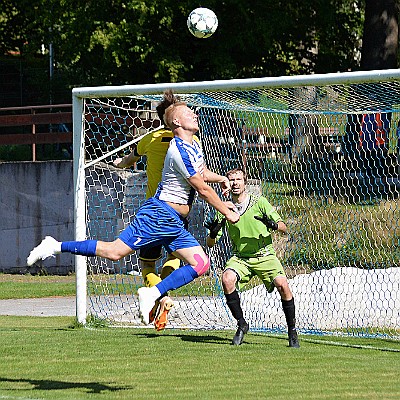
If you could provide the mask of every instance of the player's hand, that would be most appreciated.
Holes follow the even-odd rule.
[[[120,164],[122,160],[122,158],[115,158],[117,159],[113,160],[113,165],[116,167],[120,168]]]
[[[220,221],[219,221],[216,219],[212,221],[208,221],[204,223],[204,225],[208,230],[209,228],[209,236],[211,239],[215,239],[217,236],[220,230],[224,225],[225,227],[226,219],[224,218]]]
[[[236,212],[232,210],[229,210],[229,213],[226,215],[225,216],[226,220],[232,224],[234,224],[238,222],[240,218],[240,215]]]
[[[278,223],[271,219],[265,216],[256,216],[258,215],[254,216],[255,219],[260,221],[265,224],[267,228],[273,230],[278,230]]]
[[[229,194],[231,187],[230,189],[230,184],[228,178],[224,177],[224,179],[221,183],[220,181],[221,192],[222,190],[222,196],[227,197]]]

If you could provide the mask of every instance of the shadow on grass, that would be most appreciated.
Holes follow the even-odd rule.
[[[119,386],[115,386],[107,385],[96,382],[69,382],[50,380],[20,379],[15,379],[0,377],[0,382],[19,383],[27,383],[33,385],[32,390],[54,390],[77,389],[86,389],[88,393],[92,393],[115,392],[119,391],[132,389],[132,387],[124,386],[126,387]],[[19,386],[17,390],[22,390]]]
[[[201,336],[181,334],[175,334],[168,332],[164,336],[163,334],[151,333],[145,334],[139,333],[141,334],[135,334],[135,336],[140,337],[148,338],[150,339],[164,337],[166,336],[179,338],[183,341],[198,343],[218,343],[223,344],[230,343],[232,339],[214,335],[201,335]]]

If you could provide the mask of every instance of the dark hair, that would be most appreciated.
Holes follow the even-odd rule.
[[[240,168],[236,168],[231,170],[226,173],[226,178],[227,176],[229,180],[229,176],[235,173],[242,173],[243,177],[245,183],[247,183],[247,173],[243,170],[245,169]]]
[[[163,100],[156,106],[156,109],[158,116],[163,123],[165,123],[164,118],[165,111],[168,107],[172,105],[180,102],[180,98],[177,96],[175,96],[172,89],[168,89],[164,92],[163,96]]]

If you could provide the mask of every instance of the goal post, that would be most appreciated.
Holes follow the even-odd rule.
[[[131,145],[162,126],[155,109],[165,89],[171,89],[198,114],[200,129],[199,133],[208,167],[222,175],[234,167],[243,167],[249,176],[249,190],[264,195],[276,207],[288,226],[288,235],[275,234],[273,239],[277,254],[283,264],[295,297],[298,329],[303,333],[329,333],[400,337],[400,257],[399,246],[400,230],[398,214],[400,186],[399,173],[400,138],[396,132],[400,114],[400,71],[396,69],[286,77],[80,88],[73,89],[75,214],[76,239],[114,240],[131,220],[145,199],[146,183],[146,159],[140,160],[134,168],[123,170],[113,167],[112,160],[129,151]],[[142,284],[137,256],[133,254],[118,262],[76,256],[77,295],[77,320],[85,324],[88,316],[106,320],[111,324],[139,326],[137,290]],[[231,329],[236,325],[226,307],[219,276],[230,254],[229,239],[225,236],[213,249],[206,249],[211,259],[210,272],[189,285],[171,293],[176,305],[171,312],[169,326],[174,328]],[[256,278],[240,293],[246,318],[254,331],[285,332],[285,321],[277,291],[269,294]],[[197,201],[190,214],[189,229],[201,244],[205,244],[204,220],[213,212],[205,202]],[[164,258],[156,264],[160,269]]]

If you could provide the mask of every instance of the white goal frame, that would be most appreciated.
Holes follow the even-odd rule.
[[[83,112],[85,99],[93,97],[109,97],[143,95],[161,95],[165,89],[172,89],[177,93],[184,94],[215,91],[240,91],[258,88],[273,88],[306,87],[321,85],[333,85],[370,83],[382,81],[400,81],[400,69],[394,69],[386,70],[351,72],[294,76],[247,79],[218,80],[214,81],[152,84],[138,85],[89,87],[76,88],[72,89],[73,107],[73,136],[74,158],[73,168],[75,199],[74,209],[75,227],[75,240],[86,240],[85,178],[84,156],[85,152],[84,144],[84,121]],[[87,273],[86,258],[82,256],[76,256],[75,260],[76,282],[76,316],[78,323],[86,324],[87,314]]]

